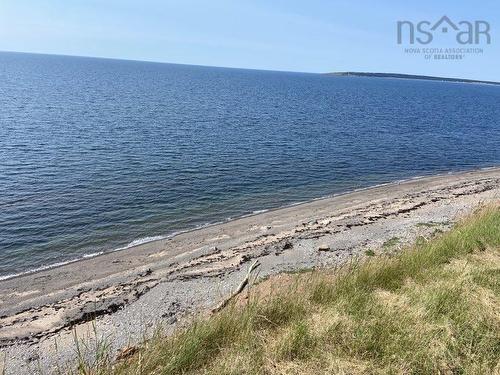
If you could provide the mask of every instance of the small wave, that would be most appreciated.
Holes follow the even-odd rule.
[[[84,258],[91,258],[104,254],[104,251],[99,251],[101,252],[97,252],[88,254],[85,254],[81,257]]]
[[[310,202],[308,201],[299,201],[291,203],[290,204],[289,206],[291,207],[300,205]]]
[[[159,235],[160,236],[155,236],[140,238],[135,240],[131,242],[127,245],[119,249],[125,249],[141,245],[147,243],[156,241],[164,239],[168,238],[167,237]]]

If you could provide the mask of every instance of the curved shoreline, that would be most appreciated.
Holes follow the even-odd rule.
[[[146,327],[161,324],[169,330],[174,329],[179,319],[212,307],[240,283],[249,265],[258,259],[261,264],[261,277],[312,267],[333,267],[364,255],[367,248],[379,254],[387,251],[386,243],[398,237],[400,244],[394,250],[413,242],[420,236],[432,236],[435,231],[447,230],[457,219],[471,211],[479,204],[498,200],[500,196],[500,166],[472,171],[415,177],[409,180],[393,182],[255,214],[180,234],[172,238],[151,242],[123,250],[107,253],[48,270],[0,281],[0,349],[7,354],[13,374],[33,373],[28,368],[35,357],[43,368],[49,368],[61,356],[74,364],[74,331],[91,339],[93,321],[101,334],[113,336],[113,350],[143,341]]]
[[[48,271],[71,264],[112,253],[130,250],[144,245],[172,239],[179,235],[190,233],[206,228],[220,225],[269,212],[273,212],[292,207],[296,207],[318,201],[324,200],[381,187],[393,185],[423,179],[430,177],[440,177],[457,175],[467,173],[500,169],[500,166],[485,167],[456,171],[452,171],[434,174],[430,173],[429,174],[419,175],[364,187],[331,194],[314,198],[304,201],[290,203],[274,208],[260,209],[247,214],[243,214],[239,216],[226,218],[221,221],[200,225],[193,228],[179,230],[169,234],[161,235],[153,235],[136,239],[123,246],[113,249],[104,250],[93,253],[84,254],[80,257],[68,260],[40,266],[32,269],[14,274],[8,274],[0,277],[0,283],[6,281],[41,272]],[[135,241],[140,241],[150,238],[152,239],[134,245]]]

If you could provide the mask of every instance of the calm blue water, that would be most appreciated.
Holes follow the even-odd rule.
[[[412,176],[500,165],[500,87],[480,85],[372,78],[333,77],[310,74],[257,71],[69,57],[0,53],[0,277],[102,251],[115,249],[147,237],[160,236],[264,209]]]

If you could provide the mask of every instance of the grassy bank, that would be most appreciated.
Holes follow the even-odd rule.
[[[103,360],[99,366],[80,365],[80,373],[101,374],[314,374],[322,373],[355,374],[443,373],[488,374],[500,372],[500,208],[496,206],[481,209],[451,230],[428,241],[424,240],[397,256],[376,256],[338,270],[315,271],[272,278],[254,287],[248,300],[231,305],[208,319],[201,320],[173,336],[166,338],[159,335],[150,341],[131,357],[110,367]]]

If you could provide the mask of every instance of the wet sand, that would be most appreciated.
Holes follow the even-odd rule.
[[[375,187],[263,213],[177,235],[172,238],[153,242],[87,259],[48,270],[0,281],[0,349],[7,357],[8,374],[34,374],[38,367],[48,370],[57,362],[71,362],[75,355],[71,326],[81,338],[92,336],[90,322],[95,320],[99,337],[106,337],[113,343],[112,351],[139,342],[159,323],[172,330],[183,317],[213,307],[240,282],[251,263],[258,258],[261,263],[260,277],[303,268],[332,266],[364,254],[368,248],[376,252],[397,251],[420,236],[429,237],[437,231],[445,230],[480,203],[499,199],[500,193],[500,167],[484,170],[427,177]],[[318,251],[320,246],[326,246],[328,251]]]

